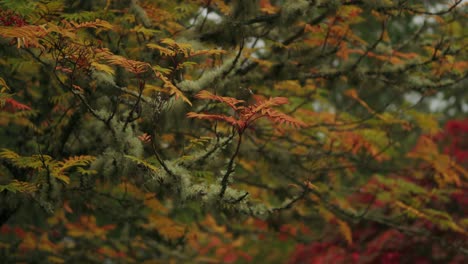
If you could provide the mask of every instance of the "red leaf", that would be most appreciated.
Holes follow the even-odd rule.
[[[225,255],[224,254],[223,261],[225,263],[231,263],[235,262],[238,258],[238,255],[231,251],[229,252]]]
[[[32,109],[28,106],[24,104],[20,103],[14,99],[12,98],[9,98],[5,99],[6,106],[3,108],[10,112],[14,112],[18,110],[30,110]]]

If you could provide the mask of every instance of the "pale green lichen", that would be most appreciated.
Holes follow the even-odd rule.
[[[148,28],[151,27],[151,21],[146,12],[138,3],[140,1],[136,0],[131,0],[131,5],[130,10],[135,16],[136,20]]]
[[[233,65],[234,58],[232,58],[227,60],[219,67],[206,71],[199,79],[194,81],[192,80],[186,80],[179,83],[177,85],[182,91],[189,92],[187,91],[193,92],[197,92],[207,88],[211,85],[229,69]]]
[[[298,19],[298,17],[302,16],[308,8],[309,6],[309,2],[305,0],[289,0],[284,3],[281,9],[281,15],[280,19],[281,23],[285,23],[288,24]]]

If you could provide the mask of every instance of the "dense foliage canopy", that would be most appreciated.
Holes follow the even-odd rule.
[[[0,0],[0,259],[6,263],[440,263],[466,263],[468,252],[468,170],[468,118],[467,68],[467,7],[463,0],[414,1],[410,0],[173,0]]]

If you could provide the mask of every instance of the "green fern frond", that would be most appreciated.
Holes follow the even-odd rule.
[[[65,183],[68,184],[70,183],[70,177],[64,174],[59,171],[55,170],[54,169],[51,173],[51,176],[59,180],[60,180]]]
[[[156,30],[144,27],[140,25],[138,25],[129,31],[142,34],[147,37],[152,37],[161,33],[161,31],[160,30]]]
[[[87,22],[92,21],[99,17],[100,14],[96,12],[86,11],[82,11],[80,12],[75,12],[71,13],[61,14],[61,17],[68,21],[83,22]]]
[[[128,155],[123,155],[127,158],[131,160],[139,165],[141,165],[146,168],[154,172],[158,172],[161,170],[158,168],[154,165],[146,161],[141,159],[134,156]]]
[[[52,96],[49,100],[49,102],[53,103],[54,105],[61,104],[68,101],[72,98],[73,98],[73,94],[69,93],[64,93],[56,96]]]
[[[28,15],[32,13],[36,10],[37,4],[35,1],[19,0],[12,1],[8,0],[2,0],[1,2],[0,0],[0,5],[1,7],[6,9],[13,10],[17,13],[21,15]]]
[[[37,189],[37,187],[33,184],[26,182],[15,180],[13,180],[13,181],[6,185],[0,185],[0,192],[5,191],[3,190],[9,191],[14,193],[18,192],[23,193],[32,193],[36,191]]]
[[[16,159],[20,158],[20,155],[19,155],[15,152],[11,150],[4,148],[0,151],[0,158],[5,159],[11,161],[18,160]]]
[[[23,157],[12,151],[7,149],[3,149],[0,153],[0,158],[2,158],[9,161],[14,165],[19,168],[23,168],[40,169],[44,168],[44,165],[50,164],[52,161],[52,157],[51,157],[47,155],[34,155],[30,157]]]
[[[59,170],[62,172],[72,167],[82,166],[86,166],[88,165],[96,159],[94,156],[84,155],[80,156],[77,156],[71,157],[61,162],[60,161],[59,168],[60,166]]]
[[[464,228],[460,227],[447,212],[444,212],[436,210],[429,208],[421,210],[428,216],[428,217],[430,221],[435,223],[443,229],[450,229],[456,232],[462,233],[466,234],[467,232]]]
[[[84,169],[86,168],[81,167],[77,167],[77,172],[81,174],[82,175],[94,175],[98,173],[96,170]]]

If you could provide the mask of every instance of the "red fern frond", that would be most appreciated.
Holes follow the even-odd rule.
[[[186,117],[210,120],[214,120],[226,122],[237,128],[238,132],[241,133],[258,119],[265,117],[267,118],[275,124],[282,125],[288,125],[296,128],[305,127],[308,125],[307,124],[293,117],[272,108],[273,107],[289,103],[288,99],[284,97],[276,97],[266,100],[259,96],[256,96],[256,104],[246,107],[242,105],[245,101],[230,97],[224,97],[213,94],[207,91],[203,90],[196,95],[195,98],[202,99],[215,100],[226,104],[236,111],[236,116],[238,117],[213,114],[196,113],[192,112],[188,113]]]
[[[6,98],[5,100],[5,104],[4,109],[9,112],[15,112],[19,110],[30,110],[32,109],[28,106],[19,102],[12,98]]]

